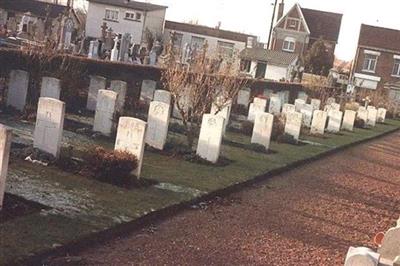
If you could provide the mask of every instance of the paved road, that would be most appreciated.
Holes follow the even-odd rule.
[[[375,233],[387,230],[400,215],[400,133],[396,133],[384,138],[356,147],[288,172],[223,199],[218,199],[198,209],[189,209],[172,218],[120,239],[114,240],[101,246],[91,248],[75,255],[88,265],[255,265],[342,265],[346,253],[349,246],[367,245],[373,247],[372,239]],[[59,265],[63,259],[58,258],[52,261],[53,265]]]

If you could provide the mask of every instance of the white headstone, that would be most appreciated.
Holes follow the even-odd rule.
[[[331,110],[328,115],[329,119],[328,124],[327,131],[334,133],[336,133],[340,131],[342,122],[343,112],[335,110]]]
[[[323,135],[325,132],[326,123],[327,117],[327,113],[324,111],[319,110],[315,110],[313,116],[310,133],[312,134],[316,134]]]
[[[251,93],[250,89],[246,88],[244,89],[243,89],[238,92],[237,103],[237,104],[246,106],[247,107],[249,103]]]
[[[1,211],[3,204],[5,190],[7,174],[8,170],[9,158],[11,146],[12,135],[12,131],[4,126],[0,124],[0,211]]]
[[[98,59],[99,42],[98,40],[94,40],[90,41],[89,49],[88,58],[93,59]]]
[[[254,103],[251,103],[249,108],[248,117],[248,121],[254,121],[257,113],[261,113],[265,112],[265,106],[262,105],[258,105]]]
[[[269,113],[273,114],[274,115],[279,115],[281,112],[282,103],[280,98],[278,97],[280,96],[272,96],[270,99],[269,109]]]
[[[376,108],[371,106],[368,106],[367,110],[368,114],[367,119],[367,126],[375,127],[376,125],[377,115],[378,113]]]
[[[314,110],[320,110],[321,100],[317,99],[311,99],[311,105],[312,105]]]
[[[128,117],[120,117],[118,127],[115,146],[115,150],[128,152],[136,156],[138,161],[138,168],[133,173],[139,178],[140,178],[144,152],[145,146],[146,122],[139,119]]]
[[[366,108],[364,107],[360,107],[357,112],[357,118],[363,121],[364,121],[365,125],[367,125],[366,122],[367,124],[368,116],[368,112]]]
[[[162,102],[169,105],[171,104],[171,93],[169,91],[163,90],[156,90],[154,93],[154,101]]]
[[[346,256],[345,262],[344,266],[377,266],[379,265],[380,255],[376,253],[370,249],[362,247],[358,248],[350,247]]]
[[[223,131],[225,134],[227,126],[229,123],[230,115],[232,106],[232,102],[231,100],[227,100],[226,103],[223,103],[224,100],[221,100],[217,99],[217,103],[219,100],[219,104],[222,106],[218,106],[218,103],[216,104],[213,103],[211,109],[210,114],[220,116],[224,118],[224,129]],[[222,110],[217,110],[220,108]]]
[[[59,100],[60,98],[61,89],[60,80],[55,78],[49,77],[43,77],[42,80],[40,97],[44,97],[51,98]]]
[[[221,145],[223,133],[224,123],[224,118],[220,116],[208,114],[204,114],[203,117],[200,133],[196,154],[200,157],[213,163],[217,163],[220,153]]]
[[[302,99],[296,99],[295,102],[295,108],[296,112],[300,112],[303,107],[304,104],[305,106],[306,102]]]
[[[303,91],[299,91],[298,95],[298,99],[301,99],[306,103],[308,99],[308,95],[304,92]]]
[[[383,123],[385,122],[387,110],[384,108],[379,108],[377,114],[377,122],[379,123]]]
[[[127,83],[123,81],[117,80],[112,80],[110,85],[110,89],[118,94],[117,99],[116,107],[116,111],[120,112],[121,113],[123,112],[125,104],[125,100],[127,91]]]
[[[98,91],[101,90],[105,90],[106,88],[106,80],[104,77],[98,76],[90,76],[90,83],[88,91],[87,108],[87,109],[91,111],[95,111],[97,102]]]
[[[140,97],[140,99],[148,103],[152,101],[154,97],[154,93],[156,89],[157,82],[152,80],[143,80],[142,83]]]
[[[281,100],[281,104],[284,105],[284,104],[289,102],[289,91],[278,91],[277,93],[279,97]]]
[[[163,150],[167,139],[169,122],[170,118],[170,105],[162,102],[153,101],[150,104],[148,116],[148,127],[146,135],[146,143],[152,147],[159,150]]]
[[[294,137],[294,139],[299,140],[301,129],[302,123],[302,119],[303,115],[301,113],[297,112],[291,112],[286,114],[286,120],[285,129],[285,133]]]
[[[326,105],[331,105],[332,103],[336,103],[336,102],[335,98],[331,97],[329,97],[326,102]]]
[[[357,113],[355,111],[351,110],[346,110],[344,114],[343,122],[342,127],[343,130],[349,131],[353,131],[354,127],[354,124],[356,116]]]
[[[15,108],[20,111],[22,111],[25,107],[26,100],[27,96],[29,81],[29,73],[25,71],[19,70],[12,70],[10,73],[10,77],[9,81],[7,99],[7,106],[11,106]]]
[[[311,127],[313,112],[314,110],[312,105],[310,104],[304,104],[300,112],[302,113],[303,117],[303,125],[309,128]]]
[[[58,157],[60,151],[63,132],[64,119],[65,111],[65,103],[56,99],[48,98],[39,98],[35,129],[34,132],[34,148],[37,148],[42,151],[46,152],[53,155],[54,157]]]
[[[116,92],[108,90],[99,90],[98,95],[94,123],[93,131],[102,133],[103,135],[110,136],[112,133],[114,126],[114,117],[116,109],[117,99],[118,95]]]
[[[265,113],[257,113],[255,117],[255,121],[251,141],[251,143],[259,144],[265,147],[265,149],[269,149],[271,136],[272,132],[274,115],[267,113],[263,112]]]
[[[291,112],[295,112],[295,105],[289,104],[284,104],[282,110],[282,114],[286,115],[287,113]]]
[[[257,105],[264,108],[264,112],[265,111],[267,104],[267,99],[259,98],[260,97],[255,97],[253,100],[253,104],[256,105]]]
[[[385,234],[381,247],[378,249],[378,253],[384,258],[388,259],[393,260],[398,256],[400,256],[400,227],[396,227],[389,229]]]

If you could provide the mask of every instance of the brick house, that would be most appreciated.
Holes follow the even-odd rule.
[[[297,3],[283,16],[283,0],[279,7],[278,14],[278,20],[273,29],[272,37],[270,47],[271,50],[293,53],[304,55],[313,44],[316,41],[320,38],[324,39],[327,49],[332,53],[334,53],[338,40],[341,26],[342,14],[309,9],[303,8]]]
[[[400,30],[391,29],[361,24],[360,33],[356,55],[354,62],[352,73],[354,84],[359,88],[374,90],[388,89],[391,98],[400,100]]]

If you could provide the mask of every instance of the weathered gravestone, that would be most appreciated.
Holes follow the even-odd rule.
[[[327,129],[327,131],[334,133],[336,133],[340,131],[342,122],[343,112],[335,110],[331,110],[329,113],[329,119]]]
[[[117,99],[118,95],[116,92],[108,90],[99,90],[98,94],[96,110],[95,114],[93,131],[98,132],[106,136],[111,136],[114,126],[114,117],[116,109]]]
[[[366,108],[364,107],[360,107],[357,112],[357,118],[363,121],[364,121],[365,126],[367,126],[368,114],[368,112]]]
[[[284,104],[282,110],[282,114],[285,115],[290,112],[295,112],[295,105],[289,104]]]
[[[390,229],[386,232],[381,246],[379,247],[378,252],[382,257],[390,260],[394,260],[397,256],[400,256],[400,227],[395,227]]]
[[[356,112],[352,110],[346,110],[344,114],[343,122],[342,126],[342,130],[351,131],[353,131],[354,127],[355,120],[356,116]]]
[[[152,80],[143,80],[142,83],[140,97],[141,100],[146,102],[149,103],[153,100],[154,97],[154,93],[156,89],[157,82]]]
[[[122,113],[124,109],[125,104],[125,100],[127,91],[127,83],[123,81],[117,80],[112,80],[110,86],[110,90],[115,92],[118,94],[117,99],[116,107],[116,111]]]
[[[317,99],[311,99],[311,105],[312,105],[314,110],[320,110],[321,100]]]
[[[308,95],[304,92],[303,91],[299,91],[298,96],[298,97],[296,98],[301,99],[306,103],[308,99]]]
[[[303,125],[309,128],[310,127],[311,127],[313,112],[314,110],[312,105],[310,104],[304,104],[300,112],[303,116]]]
[[[128,117],[121,117],[119,120],[117,133],[115,146],[115,150],[127,152],[132,154],[136,156],[138,161],[138,168],[133,173],[139,178],[140,178],[144,152],[145,146],[146,122],[139,119]]]
[[[278,91],[277,94],[278,96],[281,100],[281,105],[285,105],[284,104],[289,102],[289,93],[290,95],[289,91]]]
[[[199,138],[196,154],[200,157],[204,159],[213,163],[217,163],[220,153],[221,145],[223,133],[224,123],[224,118],[220,116],[208,114],[204,114],[203,118]]]
[[[330,105],[334,103],[336,103],[336,99],[332,97],[329,97],[326,102],[326,105]]]
[[[274,116],[271,114],[267,113],[263,112],[265,113],[257,113],[255,117],[255,121],[252,135],[251,142],[252,143],[258,144],[264,146],[266,150],[268,150],[270,145],[271,133],[272,135],[273,122]]]
[[[286,119],[285,130],[284,132],[289,135],[293,136],[294,139],[299,140],[302,123],[302,119],[303,115],[301,113],[297,112],[291,112],[286,114]]]
[[[252,91],[248,88],[244,88],[246,89],[243,89],[238,92],[237,103],[238,105],[242,105],[247,107],[249,103],[251,92]]]
[[[213,103],[212,105],[210,114],[220,116],[224,118],[224,131],[223,129],[224,134],[225,134],[227,126],[228,126],[229,122],[232,105],[232,101],[230,100],[229,99],[226,103],[219,107],[215,104]],[[216,100],[219,101],[219,99]],[[217,110],[220,109],[222,110]]]
[[[350,247],[346,256],[345,262],[344,266],[377,266],[379,265],[380,255],[372,250],[367,248],[361,247],[358,248]]]
[[[90,41],[89,49],[88,58],[93,59],[98,59],[99,42],[98,40],[94,40]]]
[[[49,77],[43,77],[42,79],[41,88],[40,97],[44,97],[51,98],[59,100],[60,98],[61,89],[60,80],[55,78]]]
[[[383,123],[385,122],[387,110],[384,108],[379,108],[377,112],[377,122],[379,123]]]
[[[313,114],[313,116],[310,133],[313,134],[317,134],[322,135],[325,133],[325,129],[327,117],[327,113],[324,111],[319,110],[315,110]]]
[[[1,211],[3,204],[5,190],[7,174],[8,171],[9,157],[11,146],[12,135],[12,131],[11,130],[6,128],[5,126],[0,124],[0,211]]]
[[[367,119],[367,126],[375,127],[376,126],[377,114],[377,109],[375,107],[369,106],[367,109],[368,114]]]
[[[303,99],[296,99],[295,102],[295,110],[296,112],[300,112],[303,107],[306,103]]]
[[[106,78],[99,76],[90,76],[90,83],[88,91],[87,106],[86,108],[91,111],[95,111],[97,102],[98,91],[101,90],[105,90],[106,88]]]
[[[169,122],[170,116],[170,105],[162,102],[154,101],[150,103],[148,118],[148,126],[146,136],[146,143],[152,147],[159,150],[163,150],[167,139]]]
[[[156,90],[154,93],[154,101],[162,102],[168,105],[172,104],[171,103],[171,93],[169,91],[163,90]]]
[[[65,103],[56,99],[48,98],[39,98],[35,129],[34,132],[34,148],[35,148],[53,155],[53,156],[57,158],[60,152],[63,130],[65,110]]]
[[[257,105],[253,103],[251,103],[249,108],[248,117],[248,121],[254,121],[257,113],[261,113],[265,112],[265,107],[260,105]]]
[[[270,98],[269,109],[269,113],[270,113],[274,115],[279,115],[281,112],[282,103],[280,98],[278,97],[280,96],[273,96]]]
[[[26,100],[27,96],[29,80],[29,73],[25,71],[19,70],[12,70],[10,73],[10,77],[9,81],[7,99],[7,106],[10,106],[15,108],[20,111],[22,111],[25,107]]]

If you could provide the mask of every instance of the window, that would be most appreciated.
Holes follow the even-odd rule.
[[[118,21],[119,12],[118,10],[114,10],[106,9],[105,12],[105,19],[107,20]]]
[[[142,17],[142,14],[140,13],[136,13],[136,20],[139,20],[140,21]]]
[[[131,20],[135,20],[135,13],[133,12],[128,12],[128,10],[125,14],[125,19]]]
[[[201,50],[203,49],[203,46],[205,42],[205,38],[198,37],[194,36],[192,36],[191,43],[191,45],[192,49]]]
[[[283,47],[282,50],[285,51],[289,52],[293,52],[295,51],[295,47],[296,41],[295,39],[290,37],[286,37],[283,43]]]
[[[400,57],[399,59],[395,59],[394,62],[393,75],[393,76],[397,76],[400,77]]]
[[[234,49],[234,43],[225,42],[221,41],[218,41],[217,44],[217,49],[218,53],[224,57],[232,58],[233,57]]]
[[[243,60],[245,59],[241,60],[240,64],[240,68],[241,72],[250,73],[251,69],[251,61],[249,60]]]
[[[375,72],[376,67],[377,63],[378,55],[365,53],[363,68],[363,71],[370,72]]]
[[[293,19],[288,19],[287,22],[287,27],[288,29],[297,30],[298,28],[298,21],[297,21]]]

